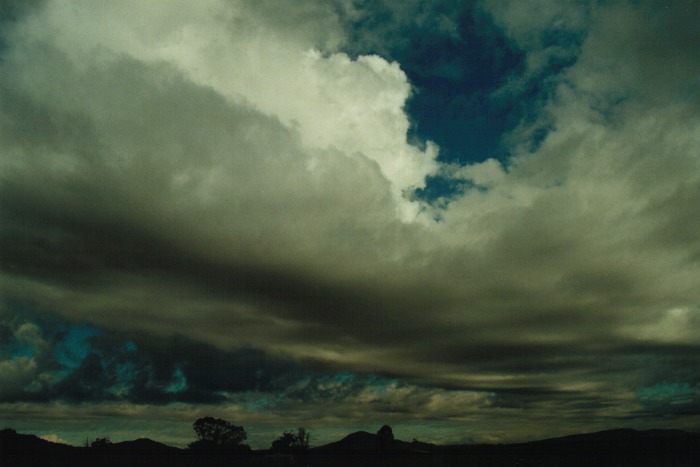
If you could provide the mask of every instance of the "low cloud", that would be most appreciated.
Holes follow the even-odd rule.
[[[0,287],[6,343],[0,362],[3,401],[18,403],[77,401],[128,403],[133,410],[161,410],[137,404],[193,404],[188,416],[201,413],[196,404],[234,403],[229,414],[282,424],[297,411],[292,402],[316,404],[316,414],[329,410],[328,400],[340,402],[335,412],[379,422],[384,414],[413,413],[417,419],[503,420],[524,409],[535,421],[557,412],[569,427],[644,423],[677,406],[678,425],[692,424],[697,391],[697,338],[700,169],[696,152],[700,127],[696,56],[698,8],[690,1],[661,9],[653,2],[588,6],[564,2],[550,13],[520,15],[519,2],[481,2],[478,6],[530,61],[518,80],[505,83],[498,98],[517,95],[519,86],[546,74],[546,90],[533,112],[505,138],[511,156],[461,166],[440,162],[435,144],[413,145],[406,142],[411,120],[404,107],[413,89],[399,63],[349,48],[348,17],[311,0],[292,16],[297,29],[270,3],[210,1],[207,8],[189,3],[144,6],[141,2],[75,7],[51,1],[35,5],[3,25],[0,73]],[[435,204],[414,195],[428,177],[438,173],[461,184],[465,191]],[[52,352],[76,325],[100,331],[81,339],[78,353],[61,361]],[[280,411],[266,417],[251,409],[257,402]],[[550,69],[540,63],[566,56],[567,65]],[[554,28],[571,38],[547,45]],[[352,412],[364,400],[372,416]],[[380,392],[369,379],[389,381]],[[332,379],[347,372],[359,380]]]

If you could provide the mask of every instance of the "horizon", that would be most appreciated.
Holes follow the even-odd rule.
[[[193,440],[192,422],[207,414],[247,428],[250,445],[260,450],[287,429],[308,428],[314,445],[374,426],[391,425],[397,438],[449,444],[522,442],[614,428],[700,430],[700,54],[700,3],[695,1],[453,0],[242,0],[77,2],[0,0],[0,425],[78,445],[88,437],[169,439],[179,447]]]
[[[100,437],[87,438],[80,444],[70,444],[62,440],[58,439],[53,435],[46,435],[40,436],[34,433],[22,433],[15,430],[10,427],[5,427],[0,431],[10,430],[19,435],[30,435],[48,443],[64,445],[74,447],[92,448],[91,443],[100,439],[106,440],[107,444],[115,444],[143,440],[153,441],[163,445],[180,449],[189,449],[188,445],[177,445],[165,440],[142,437],[117,441],[113,441],[109,435]],[[527,444],[531,442],[546,441],[558,439],[564,439],[573,436],[578,436],[599,435],[603,433],[612,433],[622,431],[632,431],[638,433],[665,431],[678,431],[690,434],[700,434],[698,431],[694,431],[671,429],[658,429],[638,430],[626,428],[618,428],[592,432],[563,434],[555,437],[518,442],[508,443],[468,443],[448,444],[437,442],[426,443],[432,445],[445,447],[454,446],[502,445],[515,444]],[[307,447],[311,449],[323,447],[337,443],[357,434],[363,433],[376,436],[380,435],[370,430],[359,430],[351,433],[348,433],[340,438],[328,441],[322,444],[309,444]],[[272,447],[273,442],[281,436],[279,436],[271,441],[269,446],[261,447],[250,446],[250,448],[254,451],[264,451],[275,450]],[[397,441],[401,443],[407,443],[416,442],[425,443],[425,441],[413,439],[410,441],[397,437],[393,437],[392,441]],[[240,445],[249,446],[248,440],[244,440]],[[392,431],[393,436],[393,428],[389,427]],[[286,430],[287,433],[293,430]],[[196,441],[196,436],[192,441]]]

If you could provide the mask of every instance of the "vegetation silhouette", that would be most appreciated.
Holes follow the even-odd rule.
[[[278,439],[274,440],[271,446],[271,451],[280,452],[304,452],[310,448],[310,434],[304,427],[299,427],[296,434],[290,431],[284,432]]]
[[[111,444],[112,444],[108,436],[103,438],[97,438],[90,443],[90,447],[93,448],[103,448]]]
[[[247,439],[247,433],[243,427],[234,425],[227,421],[208,416],[197,420],[193,423],[193,427],[198,439],[187,446],[191,449],[229,449],[250,450],[249,446],[242,444],[243,441]]]
[[[281,466],[292,465],[298,467],[307,466],[311,435],[305,428],[299,427],[296,433],[289,431],[285,431],[280,437],[273,441],[270,450],[273,455],[265,457],[259,465],[277,465]]]
[[[241,450],[243,438],[240,430],[225,430],[221,433],[235,432],[236,436],[224,436],[223,446],[233,440],[234,449],[180,449],[147,439],[110,443],[107,438],[96,438],[101,441],[94,447],[78,447],[49,442],[29,434],[21,434],[9,428],[0,431],[0,465],[13,467],[38,466],[47,467],[120,466],[139,467],[143,466],[196,467],[346,467],[354,466],[379,467],[416,467],[499,466],[509,465],[532,466],[643,466],[700,466],[700,433],[677,430],[610,430],[597,433],[574,435],[525,443],[496,445],[438,445],[417,441],[407,442],[395,438],[387,425],[375,433],[362,431],[350,434],[338,441],[314,448],[308,446],[308,431],[286,432],[272,443],[283,450]],[[302,455],[283,452],[295,444],[305,447]],[[220,432],[204,430],[201,440],[212,441],[207,434]],[[229,427],[219,422],[212,425],[202,422],[198,426]]]
[[[222,419],[207,416],[196,420],[192,425],[198,440],[188,444],[187,456],[189,460],[189,465],[198,466],[226,467],[233,466],[250,466],[251,447],[243,443],[247,438],[247,433],[243,426],[239,426]]]

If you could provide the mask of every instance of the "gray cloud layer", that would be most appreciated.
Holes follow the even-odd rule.
[[[400,410],[386,397],[371,407],[451,418],[467,406],[495,417],[516,406],[535,418],[559,412],[575,427],[604,416],[620,422],[665,414],[697,415],[700,248],[698,200],[700,193],[700,121],[698,9],[694,2],[589,5],[570,1],[522,11],[521,2],[482,2],[478,4],[528,57],[528,68],[499,92],[503,100],[554,56],[578,57],[574,64],[548,81],[550,99],[509,136],[512,156],[505,165],[493,160],[461,167],[437,163],[434,145],[418,148],[405,142],[410,119],[402,110],[411,88],[399,65],[371,55],[352,59],[341,52],[348,42],[346,17],[369,14],[347,3],[340,17],[325,2],[305,1],[289,15],[274,2],[213,2],[40,4],[4,26],[0,73],[0,284],[5,316],[13,317],[19,303],[114,332],[152,334],[167,342],[176,335],[232,359],[241,348],[255,348],[286,363],[273,370],[285,375],[287,362],[314,362],[322,368],[403,379],[408,388]],[[476,186],[443,207],[414,200],[426,176],[439,172]],[[27,356],[0,361],[1,377],[21,389],[41,373]],[[568,50],[549,49],[546,35],[557,29],[585,38]],[[533,130],[548,127],[547,138],[533,145]],[[359,389],[344,394],[353,404],[363,397]],[[450,17],[424,13],[447,28]],[[221,390],[243,390],[232,382]]]

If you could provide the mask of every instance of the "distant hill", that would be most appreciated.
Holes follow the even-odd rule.
[[[30,434],[20,434],[11,429],[0,430],[0,465],[11,467],[39,466],[44,467],[78,467],[85,466],[116,467],[165,466],[174,467],[225,466],[268,467],[293,464],[294,458],[311,467],[388,466],[416,467],[423,466],[437,467],[518,465],[523,466],[642,466],[700,466],[700,433],[677,430],[655,430],[639,431],[628,429],[602,431],[595,433],[572,435],[524,443],[489,445],[462,445],[442,446],[415,441],[411,442],[391,439],[363,431],[352,433],[340,440],[293,456],[270,455],[264,450],[236,455],[231,452],[181,449],[143,438],[90,448],[70,446],[48,442]]]
[[[378,434],[374,434],[364,431],[360,431],[350,434],[338,441],[334,442],[318,447],[312,449],[311,452],[354,452],[358,453],[365,452],[387,451],[396,452],[431,452],[439,449],[439,446],[421,442],[409,442],[398,440],[387,441],[383,439]]]
[[[78,459],[82,458],[80,448],[47,441],[30,434],[19,434],[14,429],[0,429],[0,457],[2,465],[21,467],[27,465],[47,467],[67,467],[78,464]]]
[[[678,430],[656,430],[640,431],[624,429],[603,431],[595,433],[572,435],[524,443],[504,444],[459,445],[443,446],[425,443],[394,440],[388,445],[383,443],[378,435],[362,431],[353,433],[338,441],[311,450],[308,464],[313,467],[362,465],[369,466],[401,465],[406,466],[503,466],[510,465],[533,466],[591,466],[601,467],[634,466],[700,466],[700,434]]]
[[[166,445],[162,443],[146,438],[139,438],[138,440],[126,441],[110,444],[101,448],[115,452],[128,453],[157,454],[174,454],[182,451],[182,449]]]
[[[31,434],[21,434],[10,428],[0,430],[0,452],[5,453],[17,453],[26,452],[47,451],[60,453],[77,450],[77,448],[63,444],[50,442]]]
[[[363,431],[359,431],[348,435],[342,439],[314,449],[316,451],[366,451],[379,449],[380,441],[378,435]]]
[[[680,430],[654,430],[640,431],[629,429],[617,429],[585,434],[579,434],[523,443],[492,445],[487,444],[450,446],[445,448],[450,455],[464,457],[474,461],[471,465],[508,465],[512,462],[516,462],[520,465],[533,465],[548,466],[552,465],[585,466],[591,465],[616,467],[621,466],[700,466],[700,433],[688,432]]]
[[[143,438],[132,441],[126,441],[93,448],[78,447],[49,442],[30,434],[21,434],[11,429],[0,430],[0,465],[11,467],[35,466],[50,467],[99,466],[101,467],[122,466],[130,467],[167,465],[174,466],[183,466],[190,465],[189,460],[183,455],[184,450],[166,445],[152,440]]]
[[[688,432],[681,430],[659,430],[659,429],[640,431],[629,429],[616,429],[586,434],[578,434],[514,445],[515,448],[523,448],[527,450],[555,450],[563,452],[625,452],[675,455],[683,453],[691,454],[695,453],[700,454],[700,433]]]

